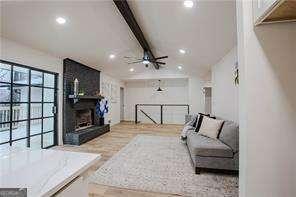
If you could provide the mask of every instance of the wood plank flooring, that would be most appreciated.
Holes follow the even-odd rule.
[[[102,158],[94,165],[89,169],[87,173],[90,174],[97,170],[104,163],[123,147],[130,142],[132,138],[139,134],[145,134],[163,136],[179,136],[180,132],[183,127],[182,125],[166,125],[144,124],[137,124],[137,125],[132,122],[122,122],[118,124],[111,127],[111,131],[88,142],[80,146],[71,146],[67,145],[55,147],[53,148],[57,149],[66,150],[80,152],[97,153],[101,154]],[[161,193],[147,192],[118,188],[114,187],[95,184],[89,184],[89,196],[92,197],[141,197],[175,197],[178,195],[163,194]]]

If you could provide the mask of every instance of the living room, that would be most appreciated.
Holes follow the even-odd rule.
[[[0,196],[214,196],[295,196],[296,158],[293,153],[296,125],[296,92],[294,87],[296,72],[296,46],[295,1],[190,1],[115,1],[1,1],[0,102],[0,157],[1,161]]]

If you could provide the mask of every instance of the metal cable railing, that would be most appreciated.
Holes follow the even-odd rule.
[[[138,113],[139,111],[143,114],[154,123],[157,124],[164,124],[164,107],[185,107],[186,109],[186,114],[189,114],[190,110],[190,108],[188,104],[136,104],[135,107],[135,124],[139,123],[138,118]],[[157,106],[161,107],[159,109],[159,123],[152,118],[151,115],[150,115],[142,109],[139,109],[140,106]]]

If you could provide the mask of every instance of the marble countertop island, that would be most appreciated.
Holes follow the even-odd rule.
[[[0,149],[0,188],[27,188],[28,193],[28,197],[43,196],[50,196],[54,194],[88,169],[92,165],[100,159],[100,155],[98,154],[84,153],[45,149],[39,150],[33,150],[26,148],[9,147],[7,148]]]

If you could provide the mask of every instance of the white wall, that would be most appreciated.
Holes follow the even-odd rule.
[[[235,85],[234,80],[235,63],[237,62],[237,47],[235,47],[227,54],[216,64],[212,68],[212,113],[216,116],[231,120],[238,122],[238,115],[239,111],[238,106],[238,86]]]
[[[292,23],[272,24],[253,27],[252,9],[252,5],[251,1],[237,1],[238,45],[238,57],[240,69],[241,82],[239,91],[240,123],[240,197],[264,197],[262,196],[274,197],[282,196],[289,197],[294,197],[296,193],[296,157],[295,150],[296,128],[296,38],[296,24]]]
[[[161,88],[165,91],[159,92],[155,91],[158,87],[158,80],[141,80],[127,81],[125,90],[125,120],[134,120],[135,116],[135,104],[188,104],[188,79],[162,79],[161,84]],[[184,123],[184,116],[186,111],[186,107],[165,107],[163,116],[164,118],[164,123]],[[156,122],[160,122],[160,107],[140,107],[151,116]],[[151,121],[146,118],[139,111],[139,121],[143,122],[147,122],[151,123]]]
[[[209,84],[202,81],[197,77],[194,77],[192,76],[188,78],[188,97],[190,108],[190,114],[199,113],[199,112],[204,113],[205,109],[205,96],[203,92],[203,87],[207,86]]]
[[[0,59],[29,66],[57,73],[59,74],[58,85],[58,127],[59,139],[58,137],[59,144],[62,144],[62,124],[63,106],[62,108],[63,100],[63,64],[62,59],[58,58],[42,52],[17,43],[4,38],[0,37],[0,42],[1,48],[0,55]]]
[[[100,77],[101,83],[101,85],[100,86],[102,90],[102,83],[106,82],[110,84],[114,84],[116,88],[116,102],[111,102],[111,98],[109,97],[107,97],[107,98],[109,102],[109,112],[106,116],[105,119],[105,123],[107,123],[110,121],[111,126],[120,122],[120,87],[124,87],[124,83],[123,82],[112,77],[103,72],[102,71]]]

